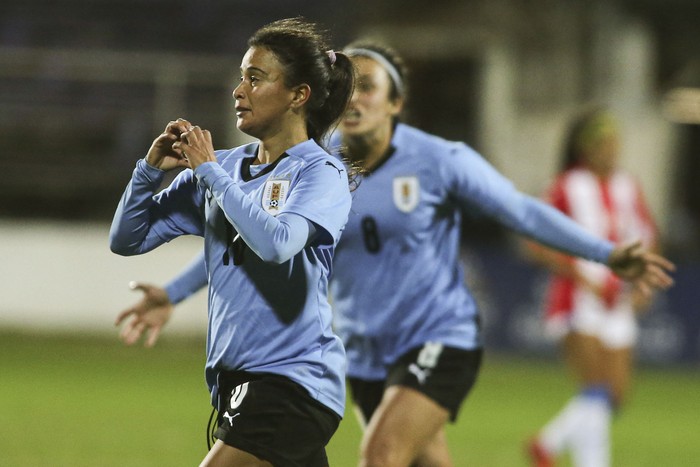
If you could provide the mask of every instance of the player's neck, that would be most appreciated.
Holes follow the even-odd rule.
[[[269,164],[273,163],[288,149],[309,139],[305,127],[296,126],[287,131],[278,132],[273,135],[260,140],[260,143],[255,164]]]

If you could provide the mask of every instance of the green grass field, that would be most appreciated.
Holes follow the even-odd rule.
[[[203,378],[204,346],[201,340],[165,336],[155,349],[125,348],[113,337],[99,337],[25,334],[7,331],[0,334],[0,466],[197,466],[206,451],[205,429],[210,410]],[[449,427],[448,434],[456,466],[527,466],[522,453],[522,442],[565,402],[573,388],[560,364],[537,359],[487,354],[481,378],[462,411],[458,424]],[[614,425],[614,466],[700,466],[700,369],[639,369],[630,404]],[[355,466],[360,431],[353,415],[349,412],[328,447],[331,465],[335,467]]]

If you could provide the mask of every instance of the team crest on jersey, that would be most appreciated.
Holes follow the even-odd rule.
[[[262,202],[262,206],[265,211],[273,215],[277,215],[284,206],[288,193],[290,182],[289,180],[281,179],[274,180],[270,180],[266,181],[263,192]]]
[[[404,176],[402,177],[395,177],[393,181],[393,197],[396,207],[403,212],[408,213],[414,210],[418,204],[419,200],[419,181],[417,176]]]

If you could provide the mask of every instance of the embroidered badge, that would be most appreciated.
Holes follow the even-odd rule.
[[[393,197],[396,207],[401,211],[407,213],[411,212],[417,207],[419,200],[419,196],[420,190],[418,177],[414,176],[406,176],[402,177],[395,177],[393,181]]]
[[[262,206],[265,211],[273,215],[277,215],[284,206],[287,197],[290,181],[288,180],[281,180],[270,180],[266,181],[263,192],[262,202]]]

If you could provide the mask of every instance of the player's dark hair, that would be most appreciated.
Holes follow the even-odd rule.
[[[322,145],[325,136],[338,122],[344,113],[351,98],[354,86],[354,70],[350,59],[341,52],[333,52],[328,45],[327,34],[315,24],[298,17],[279,20],[262,27],[248,40],[248,47],[265,47],[274,54],[284,68],[285,85],[289,87],[306,84],[310,87],[311,92],[307,105],[307,131],[310,138]]]
[[[560,171],[566,171],[581,163],[581,158],[583,154],[585,146],[595,139],[599,138],[603,131],[615,131],[615,122],[609,110],[603,106],[597,105],[593,105],[587,107],[576,116],[571,123],[566,136]]]

